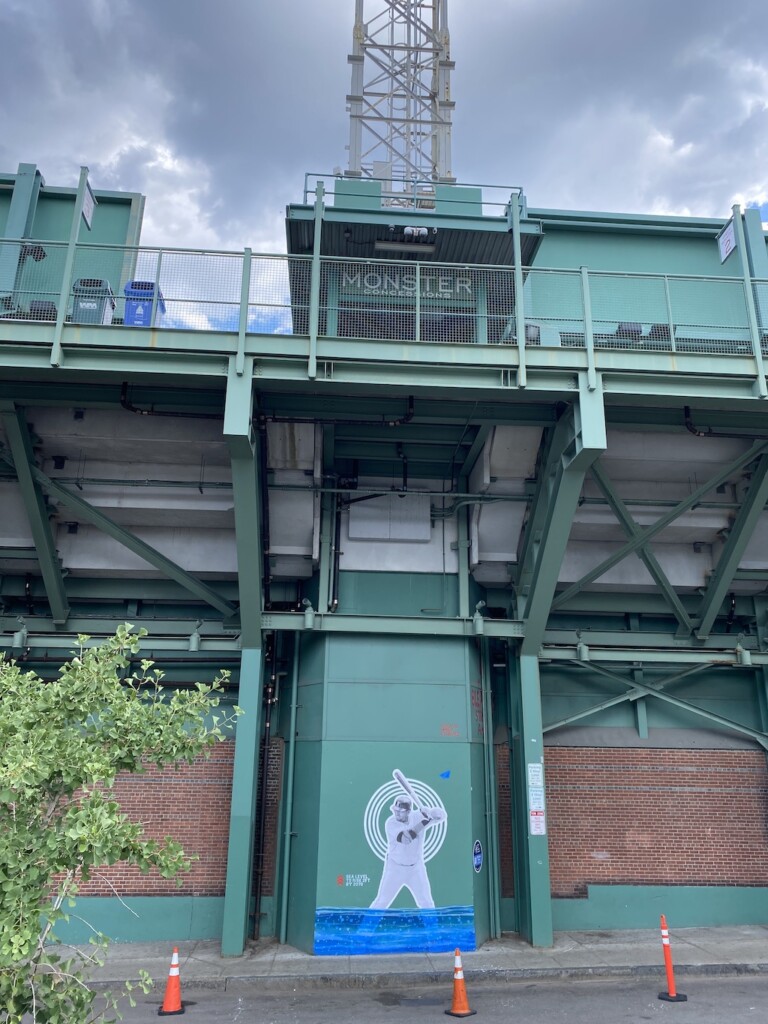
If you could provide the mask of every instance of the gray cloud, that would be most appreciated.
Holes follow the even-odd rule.
[[[75,184],[79,165],[86,163],[97,186],[143,191],[148,195],[145,241],[200,247],[282,248],[284,204],[301,199],[304,171],[329,171],[344,164],[348,129],[345,107],[354,0],[255,4],[246,0],[49,0],[0,0],[0,36],[5,41],[0,88],[7,99],[0,112],[0,169],[13,172],[20,161],[37,162],[50,184]],[[764,0],[734,0],[725,11],[717,0],[636,0],[495,0],[494,4],[452,0],[450,7],[454,71],[453,172],[462,180],[523,185],[532,205],[726,215],[733,201],[768,199],[768,60],[763,53]]]

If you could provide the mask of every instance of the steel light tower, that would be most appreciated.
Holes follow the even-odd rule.
[[[394,196],[420,182],[452,182],[451,161],[451,116],[454,105],[450,93],[450,73],[455,64],[451,61],[446,0],[357,0],[352,51],[348,58],[352,68],[351,88],[349,96],[350,132],[348,176],[381,178],[386,184],[384,190]]]

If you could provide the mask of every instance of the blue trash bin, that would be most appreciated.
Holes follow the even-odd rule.
[[[157,311],[155,321],[158,315],[165,313],[165,305],[163,296],[155,282],[134,280],[127,283],[124,288],[125,300],[124,324],[129,326],[150,327],[152,322],[152,312],[153,302],[155,302]]]

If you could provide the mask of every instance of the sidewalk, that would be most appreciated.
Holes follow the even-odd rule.
[[[452,979],[453,953],[318,957],[269,941],[253,942],[241,958],[221,958],[217,941],[178,942],[183,989],[227,989],[234,981],[264,988],[292,991],[316,987],[395,987]],[[663,955],[659,930],[556,932],[554,946],[546,949],[533,948],[512,934],[485,944],[478,951],[461,952],[467,981],[506,981],[524,978],[653,975],[664,977]],[[709,974],[768,973],[768,925],[712,928],[690,928],[671,931],[671,948],[676,975]],[[168,975],[172,945],[166,942],[111,945],[105,966],[93,976],[93,986],[101,988],[137,978],[139,970],[145,969],[161,989]]]

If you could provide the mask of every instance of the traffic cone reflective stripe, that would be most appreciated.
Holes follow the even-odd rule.
[[[461,958],[460,950],[456,949],[455,953],[453,995],[451,1010],[445,1010],[445,1014],[457,1017],[464,1017],[476,1014],[476,1011],[470,1009],[468,1003],[465,986],[463,968]]]
[[[181,991],[178,948],[174,947],[163,1003],[157,1015],[179,1015],[185,1012],[181,999]]]

